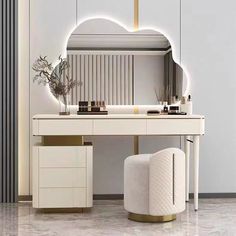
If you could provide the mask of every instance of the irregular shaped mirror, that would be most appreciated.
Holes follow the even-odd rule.
[[[61,77],[62,81],[69,77],[82,85],[74,87],[70,92],[71,104],[76,105],[80,101],[104,101],[109,105],[151,105],[160,104],[166,101],[169,104],[173,104],[182,97],[186,88],[186,83],[184,74],[182,68],[174,62],[172,55],[172,48],[167,38],[162,34],[158,32],[149,30],[134,32],[129,32],[119,25],[111,21],[103,19],[93,19],[85,22],[78,26],[73,32],[69,38],[67,46],[67,61],[70,66]]]

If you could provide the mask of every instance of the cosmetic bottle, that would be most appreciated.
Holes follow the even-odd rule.
[[[182,97],[180,107],[181,112],[184,112],[188,114],[186,115],[191,115],[192,113],[192,104],[191,95],[189,95],[187,99],[187,97]]]
[[[102,111],[106,111],[106,108],[105,101],[101,101],[101,109]]]
[[[168,114],[168,105],[167,107],[168,103],[167,102],[163,102],[164,107],[163,108],[162,114]]]
[[[188,110],[187,114],[190,115],[192,115],[193,111],[193,107],[191,97],[191,95],[189,95],[187,100]]]

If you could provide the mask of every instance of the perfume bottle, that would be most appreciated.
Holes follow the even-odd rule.
[[[167,102],[163,102],[163,106],[164,105],[162,113],[164,114],[168,114],[168,105],[167,107],[168,103]]]
[[[106,108],[105,101],[101,101],[100,103],[101,109],[101,111],[106,111]]]
[[[193,108],[192,104],[191,95],[188,95],[188,97],[182,97],[180,107],[181,112],[184,112],[188,114],[186,115],[191,115],[192,113],[192,106]]]

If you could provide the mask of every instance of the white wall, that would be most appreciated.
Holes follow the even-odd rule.
[[[105,17],[109,19],[115,19],[120,23],[126,27],[128,29],[132,30],[133,28],[133,0],[98,0],[100,1],[92,0],[77,0],[77,23],[78,23],[86,19],[96,17]]]
[[[19,168],[18,173],[19,171],[19,195],[24,195],[29,193],[29,186],[30,176],[29,169],[30,171],[29,156],[29,149],[30,137],[29,132],[30,134],[29,125],[30,120],[29,109],[30,109],[29,102],[29,0],[20,0],[18,6],[19,4],[19,19],[18,23],[19,31],[19,52],[18,56],[19,62],[19,84],[18,88],[19,100],[18,99],[19,105],[19,118],[18,122],[19,130],[19,159],[18,163]]]
[[[140,28],[151,28],[156,30],[162,33],[167,37],[171,44],[173,51],[173,57],[176,62],[180,64],[180,38],[181,40],[180,33],[180,16],[181,10],[180,5],[181,7],[180,0],[139,0],[140,10],[139,8]]]
[[[158,29],[165,33],[170,40],[174,50],[174,58],[186,68],[190,75],[193,92],[194,106],[195,113],[206,114],[206,134],[201,143],[200,174],[200,192],[236,192],[236,163],[234,144],[236,140],[236,126],[234,122],[236,114],[235,105],[236,69],[234,65],[236,61],[236,31],[235,22],[236,3],[232,0],[226,1],[200,0],[145,0],[140,0],[140,23],[141,27]],[[83,19],[89,17],[105,15],[116,19],[131,28],[133,24],[133,12],[132,7],[133,1],[129,0],[118,1],[114,0],[49,0],[31,0],[30,49],[31,61],[27,67],[31,67],[33,59],[41,54],[49,55],[49,59],[55,60],[58,55],[64,52],[66,38],[75,25]],[[95,173],[95,193],[122,193],[123,187],[123,159],[132,153],[132,137],[121,138],[117,137],[97,138],[93,138],[95,149],[94,163]],[[51,98],[47,90],[31,83],[30,88],[30,116],[38,112],[51,113],[57,111],[57,105]],[[170,146],[179,146],[179,138],[169,139],[169,138],[141,137],[140,152],[152,152],[162,147]],[[19,158],[25,163],[19,163],[22,168],[20,174],[28,176],[30,160],[24,157]],[[21,180],[21,194],[29,194],[29,182],[27,176]],[[30,78],[22,75],[21,80],[26,78],[31,81],[32,73]]]
[[[194,104],[194,112],[206,115],[206,134],[202,141],[200,161],[200,192],[236,192],[236,151],[235,147],[236,141],[236,68],[236,2],[233,0],[224,1],[204,0],[182,0],[182,63],[187,69],[192,79],[193,96]]]

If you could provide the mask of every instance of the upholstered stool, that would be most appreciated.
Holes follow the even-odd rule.
[[[143,154],[131,156],[125,159],[124,174],[124,207],[129,213],[129,219],[137,221],[148,222],[161,222],[170,221],[176,219],[176,214],[185,210],[185,156],[184,152],[176,148],[169,148],[153,154]]]

